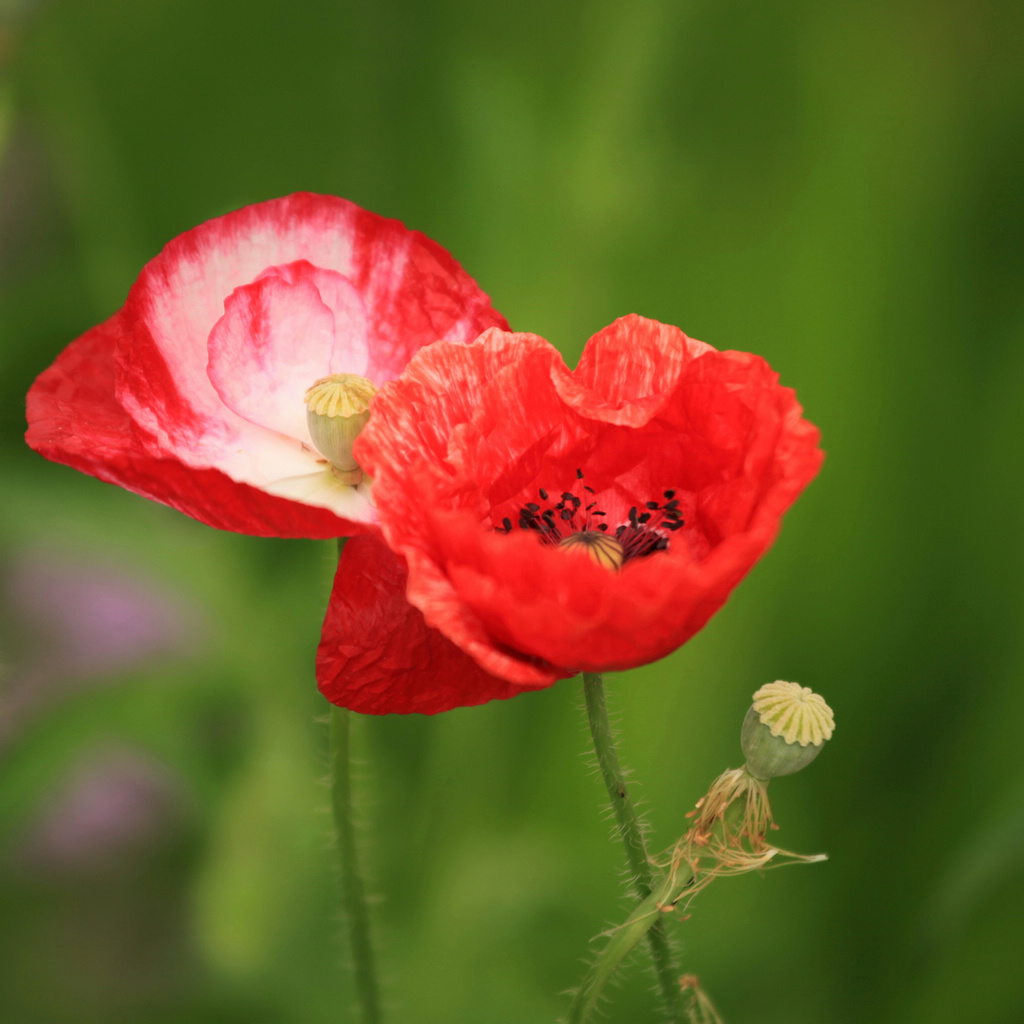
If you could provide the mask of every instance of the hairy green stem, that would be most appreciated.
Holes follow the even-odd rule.
[[[605,703],[603,681],[600,673],[583,673],[583,685],[589,724],[599,767],[604,780],[624,847],[638,900],[645,908],[654,888],[654,879],[646,848],[641,820],[629,796],[623,772],[619,763]],[[627,935],[612,938],[611,943],[623,943],[632,935],[636,936],[629,949],[645,931],[666,1010],[672,1022],[682,1022],[684,1012],[682,994],[663,922],[656,916],[652,919],[645,914],[642,922],[633,922],[633,927],[622,926]],[[609,969],[596,978],[589,975],[581,990],[588,988],[581,1003],[579,992],[572,1007],[577,1015],[569,1018],[571,1024],[582,1024],[597,1001],[601,988],[621,958],[608,960],[602,957]]]
[[[330,727],[330,754],[332,807],[336,832],[343,905],[348,928],[353,971],[361,1024],[381,1024],[380,999],[371,940],[368,908],[364,883],[358,869],[355,830],[352,816],[350,728],[351,711],[335,706],[331,708]]]
[[[348,932],[360,1024],[380,1024],[382,1017],[365,886],[359,870],[356,837],[352,811],[351,754],[351,727],[352,711],[332,705],[329,725],[331,798],[341,885],[343,910]],[[333,585],[334,576],[345,544],[345,538],[339,538],[330,561],[328,588]]]
[[[649,934],[655,924],[660,924],[659,893],[652,893],[643,901],[623,924],[610,933],[607,944],[593,963],[574,995],[573,1001],[566,1019],[566,1024],[583,1024],[597,1004],[604,987],[622,961],[643,937]]]

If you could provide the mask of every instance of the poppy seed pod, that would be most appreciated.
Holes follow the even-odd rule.
[[[741,743],[748,771],[757,778],[765,779],[792,774],[806,766],[815,758],[835,730],[833,712],[821,697],[808,688],[795,683],[776,681],[760,688],[753,696],[753,704],[746,714],[741,731]]]
[[[335,475],[344,483],[356,485],[362,481],[363,473],[351,452],[353,443],[370,418],[370,403],[377,389],[373,383],[365,378],[354,374],[335,374],[320,379],[306,392],[304,400],[307,406],[307,425],[312,442],[331,464]]]

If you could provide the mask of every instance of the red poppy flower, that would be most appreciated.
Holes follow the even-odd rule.
[[[210,221],[176,238],[141,272],[122,310],[72,343],[36,381],[28,396],[28,443],[45,456],[167,504],[213,526],[256,535],[326,538],[363,530],[373,517],[366,483],[356,488],[340,481],[310,443],[303,393],[319,378],[341,371],[366,376],[378,384],[399,374],[415,351],[434,340],[469,341],[486,328],[508,326],[476,284],[440,246],[421,235],[336,197],[298,194],[248,207]]]
[[[784,513],[821,466],[818,431],[764,360],[748,353],[718,351],[670,326],[629,315],[590,339],[576,371],[569,371],[549,343],[533,335],[490,330],[468,346],[437,343],[419,352],[399,379],[384,387],[374,400],[372,418],[354,446],[359,463],[371,476],[382,534],[396,555],[384,579],[384,547],[372,538],[358,538],[345,546],[317,660],[321,689],[332,702],[369,712],[436,711],[513,695],[580,672],[625,669],[661,658],[698,632],[773,541]]]

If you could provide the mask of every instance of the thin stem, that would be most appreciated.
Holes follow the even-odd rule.
[[[629,796],[624,774],[619,763],[606,708],[602,676],[598,673],[583,673],[583,686],[590,729],[598,762],[615,816],[639,902],[644,903],[652,895],[654,880],[646,848],[641,820]],[[646,932],[666,1011],[672,1021],[683,1021],[683,1005],[682,994],[663,922],[657,919]],[[593,992],[584,1014],[596,1003],[598,992]],[[581,1022],[586,1019],[585,1015],[578,1018]]]
[[[352,820],[350,730],[351,711],[336,706],[331,708],[330,729],[330,754],[332,801],[341,879],[343,905],[348,926],[357,1000],[362,1024],[381,1024],[380,1000],[370,933],[369,916],[364,883],[358,869],[354,824]]]

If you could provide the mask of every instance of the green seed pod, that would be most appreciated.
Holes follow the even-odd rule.
[[[761,687],[754,695],[753,703],[744,720],[741,733],[741,743],[748,770],[755,777],[765,779],[792,774],[806,766],[815,758],[834,731],[834,719],[832,711],[821,697],[808,688],[795,683],[777,681]]]
[[[355,485],[361,482],[363,473],[353,456],[352,447],[356,438],[368,421],[370,401],[378,388],[370,381],[355,374],[337,374],[317,380],[307,391],[304,399],[307,405],[307,424],[312,442],[319,452],[331,463],[334,473],[342,482]]]

